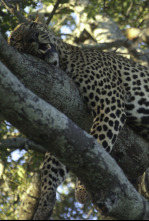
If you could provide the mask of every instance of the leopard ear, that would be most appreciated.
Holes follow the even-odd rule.
[[[38,13],[36,17],[35,22],[42,23],[42,24],[46,24],[46,21],[43,13]]]

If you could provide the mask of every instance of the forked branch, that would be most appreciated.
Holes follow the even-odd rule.
[[[26,22],[27,20],[20,12],[20,10],[19,12],[16,8],[15,10],[15,7],[8,3],[7,0],[1,0],[1,1],[3,5],[9,12],[17,17],[20,23]]]

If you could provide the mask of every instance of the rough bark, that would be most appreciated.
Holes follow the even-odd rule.
[[[1,114],[9,121],[18,128],[31,139],[45,147],[45,150],[48,150],[56,156],[78,176],[84,182],[92,197],[94,204],[104,212],[111,216],[121,219],[149,219],[149,204],[133,187],[129,182],[122,171],[118,166],[114,159],[95,141],[93,137],[88,134],[77,126],[68,118],[53,107],[35,95],[30,91],[1,63],[0,64],[0,94],[2,95],[0,98],[0,106]]]
[[[137,188],[138,181],[138,177],[142,175],[144,172],[149,166],[149,142],[145,140],[137,134],[129,127],[126,124],[118,136],[118,139],[115,145],[111,154],[115,159],[120,166],[131,182]]]

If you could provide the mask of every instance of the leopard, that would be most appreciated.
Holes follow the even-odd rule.
[[[149,71],[148,67],[142,65],[137,62],[126,58],[114,52],[105,52],[94,49],[84,48],[74,45],[69,44],[55,35],[52,30],[48,28],[48,26],[39,22],[32,21],[19,24],[9,36],[8,43],[22,53],[26,53],[35,56],[51,65],[55,65],[67,73],[70,78],[76,83],[84,100],[87,104],[91,112],[93,118],[93,122],[90,131],[90,133],[105,150],[111,153],[113,147],[122,128],[126,122],[137,132],[146,139],[149,140]],[[69,169],[64,165],[54,156],[49,152],[45,154],[41,175],[41,195],[38,208],[34,215],[34,219],[48,219],[52,213],[56,197],[56,191],[58,187],[65,179],[69,173]],[[80,203],[84,203],[88,198],[89,194],[82,182],[78,179],[75,192],[75,196]]]

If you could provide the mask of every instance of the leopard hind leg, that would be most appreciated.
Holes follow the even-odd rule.
[[[41,194],[39,204],[37,209],[34,215],[34,220],[47,220],[51,216],[56,199],[56,191],[58,187],[65,179],[68,173],[68,169],[55,157],[49,153],[46,153],[42,169],[41,176]]]
[[[75,197],[78,202],[82,204],[86,203],[90,198],[90,196],[88,192],[83,184],[80,180],[79,181],[77,177],[76,182],[75,193]]]

